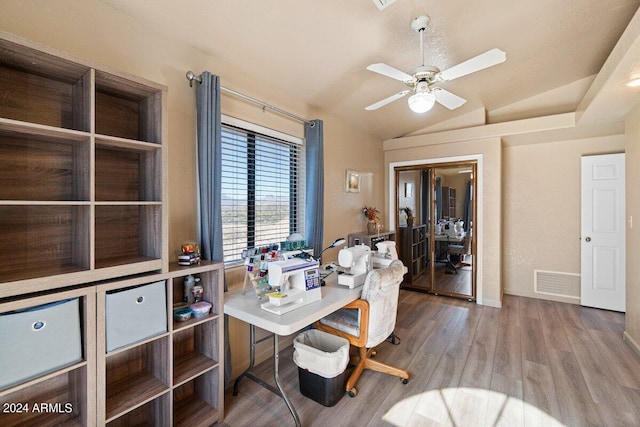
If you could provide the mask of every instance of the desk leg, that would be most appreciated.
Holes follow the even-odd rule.
[[[441,250],[436,254],[435,258],[435,262],[438,263],[442,263],[446,264],[446,266],[450,268],[454,274],[458,274],[457,268],[453,263],[450,258],[450,254],[448,253],[446,249],[445,248],[444,255],[444,259],[442,256],[442,250]],[[436,241],[436,245],[440,244],[445,243],[448,245],[448,242],[440,242]]]
[[[237,397],[239,390],[239,384],[241,380],[245,377],[255,377],[251,372],[254,366],[255,358],[255,348],[256,344],[255,337],[255,326],[251,324],[250,327],[250,360],[249,367],[241,374],[237,377],[234,383],[233,390],[233,395]]]
[[[457,267],[453,263],[451,260],[450,254],[448,253],[447,252],[446,259],[447,265],[451,268],[454,273],[454,274],[458,274]]]
[[[296,426],[300,427],[301,425],[299,418],[292,404],[284,392],[279,380],[279,351],[278,336],[274,334],[274,379],[279,391],[280,396],[282,397],[294,419]]]
[[[239,383],[245,376],[268,390],[279,396],[283,399],[294,419],[296,426],[300,427],[301,425],[299,418],[293,406],[284,392],[279,379],[279,348],[278,337],[276,334],[272,334],[274,341],[274,378],[277,388],[267,383],[251,372],[254,367],[255,359],[255,347],[257,343],[255,339],[255,326],[250,323],[250,363],[248,368],[235,380],[233,388],[233,395],[238,396]],[[257,342],[260,342],[271,337],[270,335]]]

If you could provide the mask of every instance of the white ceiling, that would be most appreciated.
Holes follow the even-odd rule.
[[[490,121],[511,120],[574,111],[640,5],[640,0],[446,0],[398,0],[381,12],[371,0],[182,0],[101,0],[159,32],[198,48],[235,67],[262,84],[268,85],[364,129],[382,140],[400,136],[482,109],[486,110]],[[421,115],[410,112],[405,98],[370,113],[364,107],[405,88],[402,83],[366,70],[368,64],[382,62],[407,72],[420,65],[419,37],[409,26],[414,17],[429,14],[431,21],[425,37],[425,62],[443,70],[494,47],[506,52],[507,62],[441,85],[469,102],[452,112],[437,104],[430,112]]]

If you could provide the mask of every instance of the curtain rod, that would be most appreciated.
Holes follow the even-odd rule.
[[[260,105],[263,109],[267,108],[276,112],[303,123],[307,123],[313,127],[316,124],[313,122],[302,118],[296,115],[264,102],[227,88],[221,86],[220,89],[221,91],[235,96],[243,99],[250,102]],[[200,75],[196,75],[191,71],[186,72],[186,77],[189,82],[190,87],[192,87],[194,81],[202,84],[202,79]]]

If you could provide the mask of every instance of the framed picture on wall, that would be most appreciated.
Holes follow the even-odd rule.
[[[361,177],[359,172],[347,170],[346,173],[346,192],[360,192]]]
[[[413,187],[412,183],[404,183],[404,197],[407,198],[412,198],[413,196]]]

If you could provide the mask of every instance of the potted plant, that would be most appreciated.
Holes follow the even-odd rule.
[[[379,227],[379,218],[378,214],[381,213],[374,207],[369,207],[365,206],[362,211],[364,215],[367,219],[367,234],[374,234],[378,231]]]
[[[406,217],[407,227],[412,227],[414,222],[414,218],[415,218],[413,214],[412,209],[408,207],[401,208],[401,210],[405,213]]]

